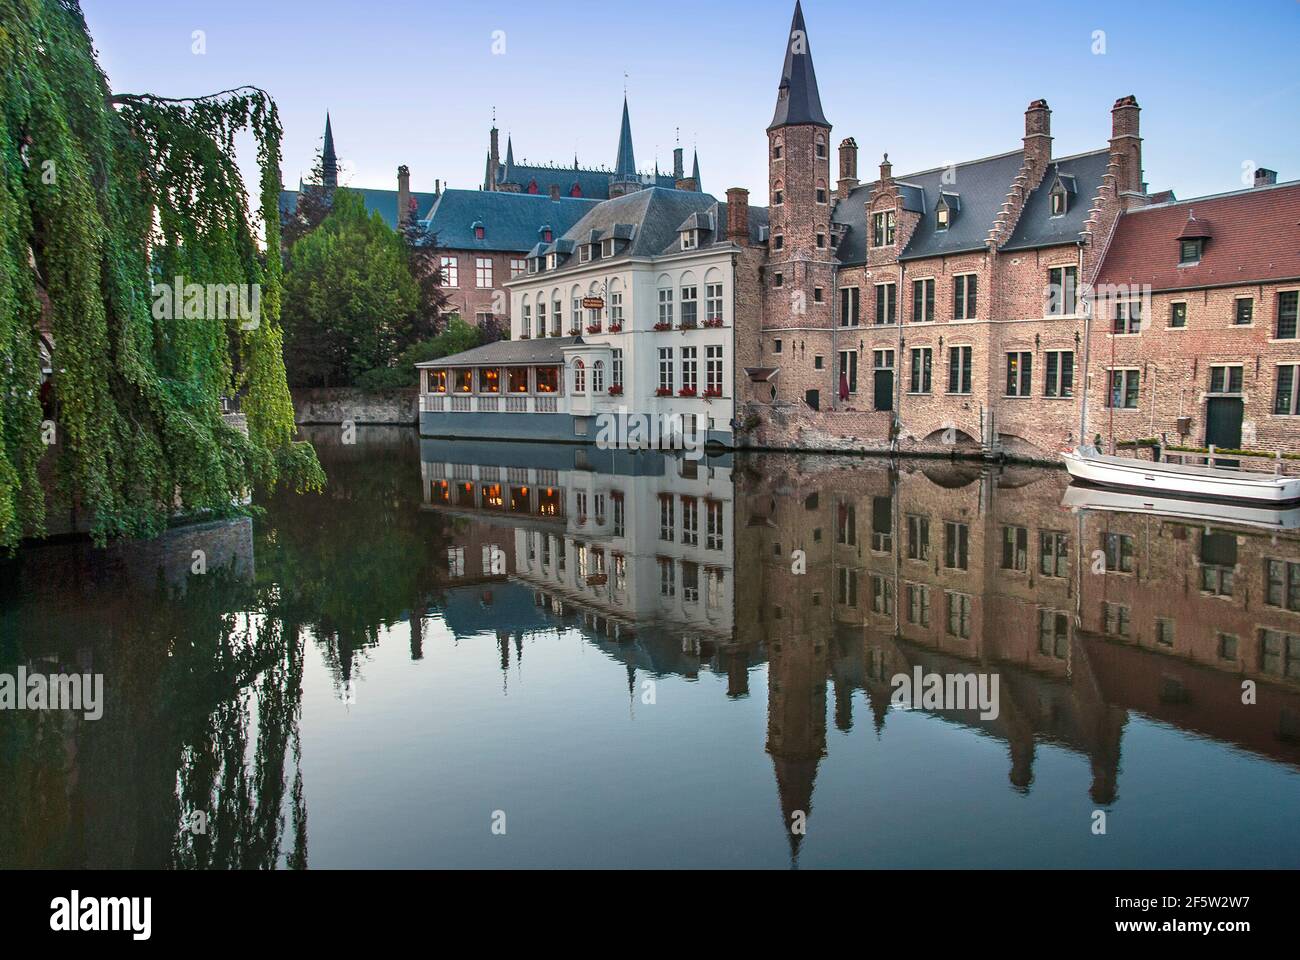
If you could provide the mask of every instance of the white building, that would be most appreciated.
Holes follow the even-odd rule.
[[[548,604],[565,603],[601,620],[603,632],[616,640],[651,627],[664,627],[680,634],[685,644],[731,641],[734,626],[735,554],[735,512],[730,453],[698,461],[678,456],[548,447],[522,454],[519,446],[427,442],[421,454],[424,497],[430,509],[502,525],[499,541],[510,554],[501,558],[500,570],[532,586]],[[478,576],[478,556],[463,556],[459,576]],[[492,573],[492,550],[482,546],[482,576]]]
[[[744,190],[728,191],[728,204],[696,192],[651,188],[599,203],[564,235],[529,251],[527,272],[506,284],[511,302],[511,339],[421,365],[421,428],[424,435],[508,439],[584,440],[617,446],[656,445],[668,424],[690,441],[731,444],[735,408],[733,366],[737,311],[758,308],[757,272],[738,266],[739,254],[765,241],[766,210],[749,208]]]

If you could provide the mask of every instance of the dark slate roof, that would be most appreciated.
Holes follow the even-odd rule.
[[[397,229],[397,191],[346,187],[362,196],[365,207],[368,212],[378,212],[387,224],[393,229]],[[279,202],[282,216],[292,213],[296,208],[299,191],[281,190]],[[437,198],[437,194],[412,191],[411,196],[416,200],[418,217],[420,211],[427,211]]]
[[[576,183],[584,199],[608,200],[610,183],[612,175],[611,171],[554,165],[528,165],[515,163],[508,169],[504,166],[499,166],[498,183],[516,183],[522,191],[527,191],[531,183],[536,181],[538,194],[549,195],[551,186],[558,185],[561,196],[568,197]],[[653,182],[660,187],[673,188],[676,180],[670,175],[638,174],[639,179],[644,183]]]
[[[1089,210],[1109,165],[1109,150],[1103,149],[1053,161],[1042,180],[1027,201],[1011,237],[1001,249],[1009,251],[1072,243],[1080,241]],[[1058,173],[1068,190],[1072,178],[1073,193],[1069,195],[1066,213],[1058,217],[1051,217],[1050,195]]]
[[[786,46],[786,52],[773,120],[768,129],[795,124],[817,124],[830,128],[822,109],[806,27],[800,4],[797,0]]]
[[[584,344],[581,337],[541,337],[533,339],[496,341],[450,356],[415,364],[422,368],[449,366],[484,365],[535,364],[563,363],[563,348]]]
[[[727,206],[708,194],[659,188],[650,188],[594,205],[556,244],[541,245],[530,254],[535,256],[565,247],[570,243],[585,243],[593,230],[604,236],[625,237],[630,233],[632,239],[612,259],[616,260],[627,256],[656,257],[680,250],[679,231],[688,223],[712,222],[713,227],[700,237],[700,248],[729,243],[725,235]],[[760,231],[768,222],[767,208],[749,207],[751,242],[760,242]],[[562,274],[568,267],[589,266],[571,261],[548,273]]]
[[[599,201],[564,197],[554,201],[547,195],[448,189],[434,203],[423,222],[442,247],[459,250],[508,251],[525,253],[537,245],[541,228],[549,225],[557,237],[563,234]],[[483,223],[486,236],[481,240],[476,239],[472,227],[477,220]]]
[[[919,209],[921,219],[900,259],[911,259],[981,249],[1023,162],[1023,151],[1017,151],[956,165],[954,182],[943,182],[948,166],[896,177],[906,209]],[[832,221],[848,228],[836,251],[841,264],[854,265],[866,262],[867,242],[866,202],[870,200],[874,184],[863,184],[851,192],[847,200],[836,203]],[[960,211],[953,216],[949,230],[937,232],[934,214],[940,192],[960,195]]]

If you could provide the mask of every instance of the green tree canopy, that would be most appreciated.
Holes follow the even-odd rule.
[[[366,371],[393,366],[407,343],[421,293],[409,270],[404,242],[376,213],[366,213],[362,195],[343,187],[333,192],[332,209],[320,226],[298,239],[290,251],[285,287],[286,364],[291,382],[303,386],[339,386],[352,384]]]
[[[177,510],[224,512],[256,481],[319,489],[325,478],[309,445],[293,442],[295,428],[282,355],[279,195],[280,127],[275,103],[262,91],[247,88],[180,102],[151,96],[110,96],[77,0],[6,0],[0,7],[0,548],[44,529],[46,498],[37,468],[50,453],[57,492],[91,521],[95,538],[156,533]],[[210,308],[156,310],[156,287],[179,276],[200,288],[258,290],[258,312],[253,320]],[[257,143],[262,246],[234,154],[235,136],[250,129]],[[224,423],[221,397],[242,394],[249,436]],[[43,398],[38,332],[47,326],[52,349],[52,391]]]

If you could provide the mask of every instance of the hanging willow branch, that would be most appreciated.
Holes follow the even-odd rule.
[[[57,496],[90,518],[95,539],[155,534],[176,512],[226,513],[253,483],[287,483],[300,490],[319,489],[325,480],[310,445],[293,441],[295,426],[282,358],[279,196],[281,129],[275,104],[263,90],[249,86],[184,100],[142,95],[110,96],[76,0],[7,0],[0,9],[0,548],[44,529],[45,500],[38,473],[43,455],[51,458]],[[256,322],[197,300],[195,310],[176,288],[170,310],[157,310],[157,285],[175,284],[175,277],[200,287],[259,292]],[[247,192],[235,161],[235,137],[251,131],[260,169],[258,217],[250,217]],[[54,431],[40,402],[39,330],[43,316],[53,334]],[[220,398],[241,394],[250,432],[247,438],[222,420]]]

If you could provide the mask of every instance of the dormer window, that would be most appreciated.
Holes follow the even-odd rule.
[[[960,210],[960,195],[954,192],[945,191],[940,193],[935,210],[936,231],[947,231]]]
[[[554,270],[558,263],[558,255],[555,253],[549,253],[546,258],[546,268],[549,270]]]
[[[698,246],[698,230],[686,230],[681,232],[681,250],[687,250],[696,249]]]
[[[485,225],[480,221],[476,221],[472,226],[474,236],[476,240],[483,240],[485,237]]]
[[[580,246],[579,251],[579,257],[580,263],[586,263],[590,261],[592,256],[592,252],[594,245],[587,245],[585,244]]]
[[[872,245],[878,247],[892,245],[895,241],[895,210],[878,212],[873,215]]]
[[[603,241],[602,257],[607,258],[613,257],[615,251],[614,240],[611,238]]]
[[[1195,265],[1201,261],[1206,241],[1212,237],[1212,230],[1209,221],[1196,218],[1194,210],[1189,210],[1189,217],[1178,238],[1179,244],[1179,266],[1190,266]]]
[[[1062,216],[1066,213],[1068,204],[1068,196],[1065,190],[1059,184],[1051,190],[1050,199],[1051,216],[1056,217]]]
[[[535,274],[540,268],[541,258],[530,258],[528,261],[528,274]]]
[[[546,243],[553,242],[553,230],[549,227],[543,227],[541,231],[542,241]]]

